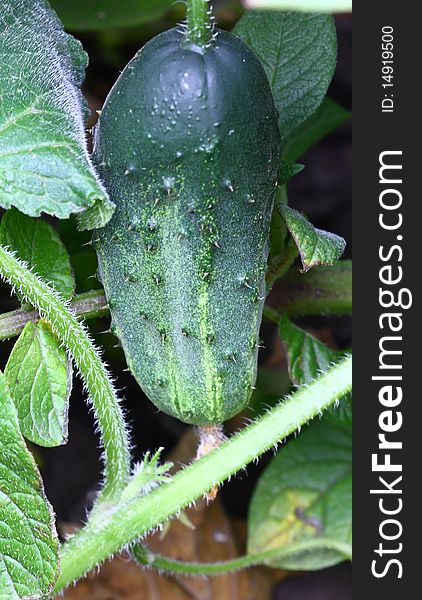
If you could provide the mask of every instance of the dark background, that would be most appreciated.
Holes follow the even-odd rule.
[[[332,231],[344,237],[347,242],[345,258],[351,258],[351,122],[342,126],[318,144],[299,160],[307,166],[289,185],[289,201],[292,206],[305,212],[315,226]],[[100,455],[92,417],[87,409],[79,380],[75,375],[70,407],[69,441],[66,446],[53,449],[35,449],[41,467],[47,494],[60,521],[73,522],[83,519],[86,514],[86,507],[94,497],[100,476]],[[121,350],[114,347],[116,340],[111,335],[98,333],[108,329],[108,319],[88,322],[98,344],[105,348],[105,359],[110,366],[125,399],[124,404],[131,426],[136,459],[140,459],[144,451],[164,446],[167,450],[174,446],[185,428],[183,424],[157,411],[144,395],[132,377],[123,371],[125,364]],[[171,17],[140,28],[91,34],[78,35],[90,57],[90,61],[84,91],[92,110],[90,125],[94,123],[96,113],[120,71],[137,50],[154,34],[175,24]],[[273,593],[276,600],[345,600],[351,598],[350,568],[347,564],[291,579],[281,584]],[[336,72],[328,94],[347,109],[351,110],[351,17],[339,14],[336,18],[339,51]],[[270,459],[270,455],[264,457],[257,466],[249,466],[247,475],[243,474],[224,486],[222,495],[227,512],[240,517],[246,517],[248,504],[257,478]],[[86,236],[71,239],[63,223],[58,225],[71,252],[78,278],[79,292],[96,285],[96,279],[86,279],[95,272],[95,257],[90,254],[81,255],[79,249]],[[350,347],[351,327],[349,318],[302,318],[302,324],[322,331],[322,336],[330,339],[340,348]],[[279,356],[275,327],[264,323],[262,334],[266,348],[260,354],[260,364],[266,367],[267,378],[274,375],[274,381],[285,367]],[[240,14],[240,9],[231,2],[218,2],[219,27],[230,29]],[[0,311],[4,312],[18,306],[5,286],[0,286]],[[12,345],[13,341],[0,343],[0,368],[3,369]],[[287,392],[285,378],[281,377],[278,393]],[[277,289],[269,302],[276,301]]]

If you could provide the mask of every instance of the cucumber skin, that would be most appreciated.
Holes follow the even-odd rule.
[[[211,47],[205,53],[183,47],[183,35],[175,28],[153,38],[127,65],[106,100],[95,134],[94,159],[117,210],[107,226],[96,232],[95,244],[99,261],[99,277],[104,285],[112,317],[112,329],[121,341],[130,370],[151,401],[162,411],[192,425],[218,424],[241,411],[249,400],[256,378],[259,332],[266,289],[265,276],[267,266],[269,233],[279,159],[280,139],[277,114],[266,75],[256,56],[239,38],[220,30]]]

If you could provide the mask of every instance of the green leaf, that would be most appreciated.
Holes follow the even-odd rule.
[[[271,561],[271,565],[291,569],[310,570],[328,567],[351,557],[351,435],[350,428],[321,421],[312,424],[296,439],[289,441],[286,447],[281,449],[260,478],[251,502],[248,521],[248,552],[253,553],[276,548],[283,550],[283,556]]]
[[[288,237],[288,233],[281,210],[282,206],[287,205],[288,201],[286,185],[279,185],[276,189],[274,204],[274,208],[271,220],[270,239],[270,254],[268,262],[270,267],[282,260],[285,255],[286,247],[286,241]]]
[[[287,227],[297,246],[301,259],[303,268],[301,272],[306,272],[314,266],[331,265],[340,258],[344,251],[345,247],[345,240],[338,235],[315,228],[302,213],[285,205],[280,208]]]
[[[333,100],[327,96],[316,111],[301,125],[292,131],[285,142],[283,149],[283,159],[288,162],[292,162],[297,160],[301,156],[311,147],[342,124],[350,119],[350,113]]]
[[[313,12],[323,12],[323,11],[331,13],[336,12],[352,12],[352,0],[245,0],[245,7],[249,9],[267,9],[290,10]]]
[[[9,393],[4,376],[0,372],[0,599],[14,600],[26,598],[37,599],[50,593],[58,575],[58,559],[59,545],[54,523],[54,517],[51,507],[45,497],[42,482],[34,460],[21,436],[15,407]]]
[[[0,243],[15,251],[20,259],[24,260],[41,277],[48,282],[66,299],[72,298],[75,291],[75,283],[72,269],[68,253],[57,232],[51,225],[39,218],[31,218],[14,209],[10,209],[3,216],[0,223]]]
[[[0,205],[6,209],[13,206],[30,216],[38,216],[43,212],[65,219],[72,213],[81,213],[80,227],[102,227],[111,218],[114,208],[96,175],[87,150],[84,125],[85,106],[80,89],[85,73],[87,56],[79,42],[64,32],[60,22],[45,0],[6,0],[2,5],[0,16],[0,98]]]
[[[295,163],[289,162],[282,160],[278,172],[278,186],[285,185],[290,179],[303,170],[305,166],[300,163]]]
[[[346,353],[332,350],[319,340],[299,327],[293,324],[287,316],[282,316],[279,323],[280,335],[286,350],[289,374],[293,383],[299,386],[306,384],[317,378],[334,364],[343,359]],[[352,418],[352,406],[351,395],[349,394],[340,400],[338,406],[331,407],[324,413],[324,417],[333,421],[346,424],[351,424]]]
[[[102,286],[96,278],[96,275],[98,266],[96,253],[91,242],[92,238],[92,233],[88,231],[80,231],[77,227],[77,220],[72,216],[70,219],[60,221],[58,225],[58,232],[69,253],[75,277],[76,285],[76,289],[78,293],[93,290]]]
[[[68,404],[72,379],[72,367],[65,350],[60,344],[47,322],[41,320],[36,324],[29,320],[17,341],[9,357],[5,370],[5,376],[16,407],[22,434],[29,440],[41,446],[50,447],[66,444],[68,435]]]
[[[115,27],[129,27],[139,25],[160,18],[174,4],[174,0],[121,0],[117,2],[113,0],[51,0],[51,5],[56,11],[67,29],[83,31],[92,30],[98,30]]]
[[[337,49],[335,26],[332,15],[265,11],[251,11],[244,14],[235,27],[234,33],[250,46],[260,59],[266,71],[273,92],[274,100],[280,116],[279,122],[283,142],[295,128],[306,120],[319,106],[325,95],[334,71]]]
[[[288,317],[282,316],[280,320],[279,327],[280,334],[287,350],[289,374],[293,383],[299,386],[308,383],[319,376],[322,372],[326,372],[330,366],[344,356],[344,354],[336,352],[307,332],[293,324]]]

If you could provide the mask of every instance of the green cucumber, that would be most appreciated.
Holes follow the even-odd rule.
[[[108,225],[97,232],[94,241],[99,261],[99,276],[105,289],[112,316],[113,329],[122,344],[129,368],[150,400],[161,410],[190,424],[205,425],[220,423],[242,410],[249,400],[256,378],[259,332],[265,295],[269,235],[280,150],[278,119],[268,81],[259,60],[243,42],[228,32],[216,30],[207,48],[186,45],[184,34],[175,28],[155,36],[126,66],[107,98],[95,134],[94,159],[117,210]]]

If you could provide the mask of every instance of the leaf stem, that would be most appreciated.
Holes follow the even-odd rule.
[[[283,254],[275,258],[269,268],[267,275],[267,282],[268,290],[271,289],[276,280],[281,279],[285,275],[299,255],[299,251],[295,242],[291,236],[287,241],[285,250]]]
[[[104,449],[104,483],[99,498],[103,500],[111,500],[126,486],[130,473],[129,443],[125,423],[115,390],[107,370],[103,364],[99,354],[84,327],[72,312],[70,306],[46,283],[29,270],[26,264],[17,259],[13,253],[0,245],[0,275],[32,305],[36,307],[40,315],[49,321],[55,333],[64,344],[72,356],[81,375],[92,403],[97,420]],[[79,298],[78,305],[90,314],[94,311],[92,298]]]
[[[187,0],[187,31],[185,39],[186,43],[197,47],[201,49],[205,49],[209,43],[212,37],[212,26],[210,18],[210,12],[208,0]]]
[[[74,315],[81,316],[85,319],[95,318],[105,316],[109,314],[106,298],[103,290],[96,289],[75,296],[70,303],[70,308]],[[37,321],[40,317],[39,312],[35,310],[27,310],[20,308],[6,313],[0,314],[0,341],[18,336],[25,326],[28,321]]]
[[[145,546],[137,545],[132,549],[132,554],[136,560],[144,566],[173,574],[184,575],[211,576],[215,576],[231,572],[267,562],[276,559],[280,561],[283,557],[298,553],[302,550],[310,551],[313,547],[334,550],[343,555],[345,560],[350,559],[350,551],[348,546],[329,539],[325,540],[319,538],[315,540],[298,543],[289,544],[288,546],[273,548],[261,552],[248,554],[225,561],[211,563],[187,562],[166,557],[151,553]]]
[[[103,515],[87,524],[83,530],[63,545],[61,560],[61,572],[55,589],[56,593],[116,552],[135,541],[193,502],[212,488],[218,485],[304,424],[349,392],[351,388],[351,374],[352,358],[348,357],[334,366],[318,379],[300,389],[243,430],[233,436],[217,449],[180,471],[166,483],[155,489],[145,496],[137,498],[128,503],[116,504],[112,513]]]
[[[344,260],[327,267],[315,267],[305,274],[300,273],[297,269],[291,269],[276,286],[277,295],[280,299],[277,308],[277,312],[290,316],[317,315],[346,315],[352,313],[352,261]]]

